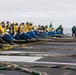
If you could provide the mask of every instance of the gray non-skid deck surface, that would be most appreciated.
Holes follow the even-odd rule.
[[[70,54],[68,53],[72,54],[71,53],[73,54],[74,53],[75,55],[76,51],[76,44],[68,44],[70,43],[66,44],[55,44],[49,43],[51,44],[44,43],[42,44],[33,45],[22,47],[15,47],[9,50],[12,51],[19,51],[32,52],[47,52],[60,53],[65,53]]]
[[[48,57],[44,57],[36,61],[50,62],[61,62],[64,63],[62,62],[67,63],[76,63],[76,58],[68,57],[52,57],[46,56]]]
[[[62,53],[67,54],[76,54],[76,44],[69,44],[71,43],[66,44],[62,43],[64,44],[57,44],[53,43],[55,44],[51,43],[44,43],[42,44],[32,45],[24,47],[15,47],[7,51],[18,51],[33,52],[48,52],[54,54],[52,53],[64,54]],[[50,75],[76,75],[76,71],[64,69],[54,68],[44,68],[36,67],[32,67],[32,69],[44,72],[48,73]],[[76,63],[76,58],[70,57],[55,57],[45,56],[47,57],[42,57],[44,58],[40,59],[36,61],[49,62],[59,62],[72,63]],[[33,75],[31,74],[26,73],[19,71],[15,71],[11,70],[13,71],[5,70],[0,70],[0,75]],[[21,64],[24,62],[20,63],[20,62],[17,64]]]

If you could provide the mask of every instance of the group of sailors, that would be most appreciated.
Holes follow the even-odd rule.
[[[11,23],[8,21],[5,23],[4,21],[0,23],[0,43],[7,43],[11,44],[12,41],[19,40],[35,39],[37,39],[41,37],[41,38],[45,38],[47,36],[54,36],[56,34],[63,34],[63,28],[61,24],[55,31],[53,26],[51,22],[49,26],[47,25],[43,26],[45,25],[42,25],[34,26],[33,23],[30,22],[29,24],[29,22],[23,23],[18,24],[20,23]]]

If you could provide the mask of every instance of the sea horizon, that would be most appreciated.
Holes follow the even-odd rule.
[[[72,34],[71,28],[64,28],[63,33],[66,34]]]

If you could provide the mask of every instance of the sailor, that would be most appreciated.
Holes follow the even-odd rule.
[[[0,23],[4,32],[5,32],[5,22],[3,21]]]
[[[8,43],[4,41],[1,36],[2,36],[2,35],[5,31],[1,24],[0,25],[0,43],[2,44],[6,44]]]
[[[24,25],[24,23],[21,23],[20,26],[20,32],[25,32]]]
[[[13,37],[18,40],[19,40],[20,28],[20,26],[18,26],[18,23],[13,23],[12,27],[13,33]]]
[[[24,25],[25,32],[28,32],[29,22],[25,22],[27,23],[25,24]]]
[[[18,23],[15,23],[14,26],[14,33],[18,32]]]
[[[34,38],[38,38],[38,37],[34,29],[33,23],[30,22],[28,28],[29,34]]]
[[[54,29],[52,23],[52,21],[49,26],[48,31],[52,31]]]
[[[47,31],[48,27],[46,24],[45,28],[45,32],[49,31],[48,30]]]
[[[14,23],[10,23],[11,30],[11,34],[14,35]]]
[[[28,27],[28,31],[31,32],[34,28],[33,23],[30,22]]]
[[[5,32],[4,25],[3,27],[0,23],[0,35]]]
[[[41,32],[41,28],[42,30],[41,25],[38,25],[36,29],[37,32]]]
[[[76,26],[73,26],[72,29],[72,36],[75,37],[76,37]]]
[[[63,29],[62,25],[58,25],[60,26],[56,29],[56,32],[61,32],[59,33],[63,34]]]
[[[9,21],[7,21],[5,27],[5,32],[6,32],[12,35],[12,26],[11,26]]]
[[[7,21],[5,27],[6,25],[6,31],[9,27],[10,23],[11,22]]]

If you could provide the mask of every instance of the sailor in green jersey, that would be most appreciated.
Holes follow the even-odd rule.
[[[58,25],[60,26],[56,29],[56,32],[60,32],[59,31],[63,34],[63,29],[62,25]]]
[[[73,26],[72,29],[72,36],[75,37],[76,35],[76,26]]]

